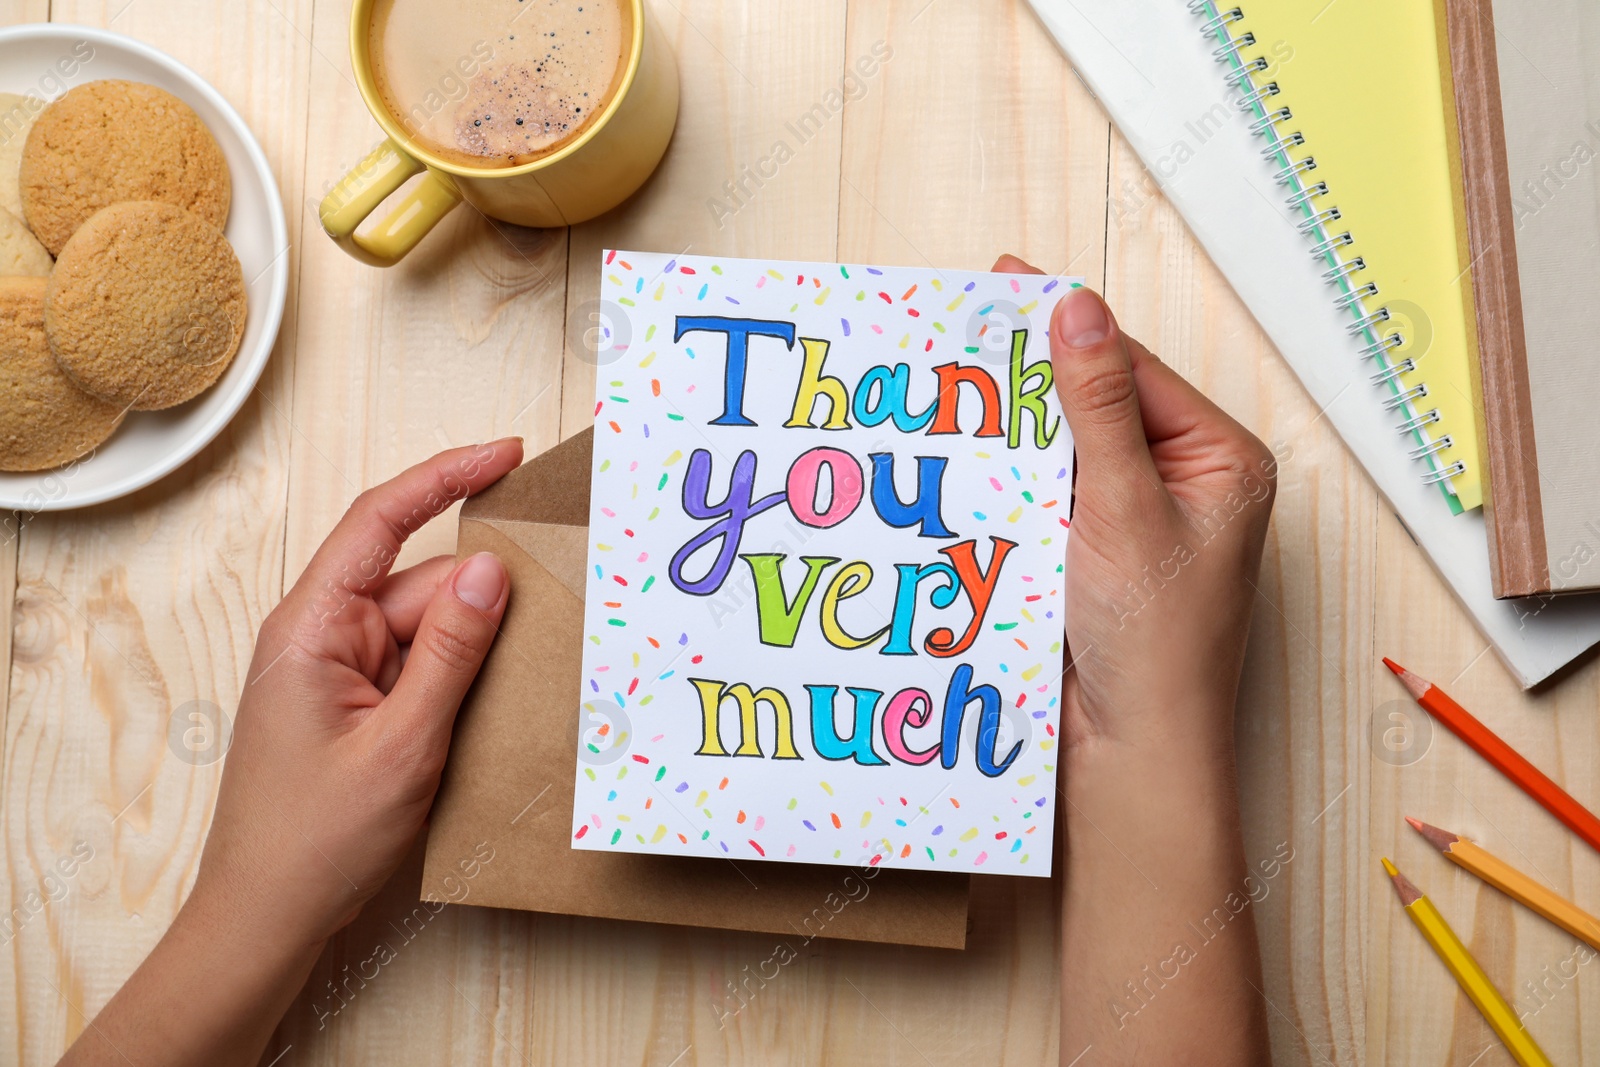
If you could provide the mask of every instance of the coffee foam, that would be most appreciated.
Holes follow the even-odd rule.
[[[624,0],[453,0],[448,5],[431,0],[376,0],[369,26],[368,46],[376,82],[385,107],[409,133],[418,148],[451,162],[478,167],[514,167],[557,151],[589,126],[618,88],[631,35],[631,16]]]

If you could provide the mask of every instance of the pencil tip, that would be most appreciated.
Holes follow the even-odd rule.
[[[1414,699],[1421,701],[1425,693],[1432,687],[1430,683],[1387,657],[1383,657],[1382,661],[1399,679],[1402,685]]]
[[[1423,822],[1407,815],[1404,819],[1431,844],[1442,852],[1450,852],[1453,845],[1459,840],[1458,836],[1450,832]]]
[[[1423,895],[1396,867],[1387,857],[1382,857],[1382,863],[1386,871],[1391,878],[1401,902],[1403,906],[1409,906]]]

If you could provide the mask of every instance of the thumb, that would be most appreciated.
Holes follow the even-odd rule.
[[[492,553],[482,552],[467,558],[441,583],[423,614],[401,673],[385,702],[392,725],[409,743],[429,752],[437,748],[442,759],[459,705],[473,682],[496,635],[507,602],[509,583],[504,565]]]
[[[1133,364],[1126,340],[1101,297],[1087,287],[1070,291],[1057,304],[1052,317],[1050,340],[1054,378],[1059,400],[1073,436],[1079,467],[1076,494],[1080,501],[1109,516],[1133,514],[1140,503],[1161,490],[1161,482],[1152,460],[1143,424]]]

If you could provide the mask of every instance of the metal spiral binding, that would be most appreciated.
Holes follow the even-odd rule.
[[[1421,383],[1402,392],[1384,401],[1385,410],[1396,411],[1417,400],[1429,395],[1426,383]]]
[[[1463,461],[1456,461],[1445,467],[1439,468],[1423,476],[1421,480],[1426,484],[1437,484],[1459,476],[1465,472],[1467,468]]]
[[[1282,91],[1275,80],[1256,85],[1253,76],[1271,69],[1265,56],[1246,57],[1240,52],[1257,44],[1255,34],[1243,28],[1236,36],[1231,29],[1246,19],[1242,6],[1221,7],[1213,0],[1184,0],[1189,12],[1201,21],[1200,32],[1209,41],[1219,42],[1211,51],[1214,60],[1228,68],[1225,77],[1237,94],[1236,105],[1246,114],[1255,116],[1248,130],[1266,142],[1260,154],[1270,162],[1282,163],[1274,176],[1277,183],[1291,190],[1285,201],[1290,210],[1306,215],[1296,226],[1312,243],[1309,254],[1333,265],[1320,276],[1340,292],[1333,304],[1353,317],[1346,329],[1350,335],[1370,339],[1359,350],[1360,357],[1374,361],[1379,371],[1368,378],[1374,387],[1389,390],[1384,409],[1408,416],[1396,430],[1414,436],[1420,446],[1408,452],[1410,458],[1430,465],[1422,480],[1430,484],[1448,482],[1466,471],[1465,462],[1457,461],[1441,466],[1434,458],[1454,444],[1449,434],[1431,436],[1425,429],[1441,421],[1438,409],[1420,410],[1416,403],[1429,395],[1426,383],[1405,388],[1399,379],[1417,368],[1413,358],[1390,361],[1388,354],[1406,342],[1398,330],[1377,337],[1374,328],[1392,318],[1387,305],[1368,312],[1363,304],[1379,292],[1376,282],[1355,283],[1353,276],[1368,266],[1361,255],[1339,259],[1339,250],[1356,243],[1350,231],[1332,232],[1330,226],[1343,217],[1337,206],[1317,207],[1312,202],[1330,194],[1326,181],[1302,181],[1318,167],[1313,155],[1291,160],[1287,150],[1308,143],[1302,131],[1279,128],[1294,119],[1291,107],[1265,103]]]
[[[1360,302],[1377,294],[1379,290],[1377,284],[1369,282],[1353,289],[1336,299],[1335,304],[1341,311],[1350,309]]]
[[[1330,207],[1315,214],[1297,224],[1297,229],[1303,234],[1309,236],[1316,228],[1324,226],[1343,217],[1339,207]]]
[[[1403,337],[1397,330],[1362,348],[1359,353],[1366,358],[1375,358],[1393,348],[1397,348],[1404,343]]]
[[[1437,407],[1416,416],[1396,428],[1402,435],[1419,429],[1425,425],[1439,422],[1441,417]]]
[[[1285,107],[1269,113],[1252,123],[1249,128],[1251,133],[1259,135],[1276,123],[1292,118],[1292,111]]]
[[[1346,332],[1352,335],[1357,335],[1369,329],[1381,321],[1388,321],[1391,316],[1388,310],[1385,306],[1374,312],[1361,316],[1346,326]]]
[[[1411,358],[1406,358],[1369,377],[1369,381],[1376,385],[1389,383],[1403,374],[1408,373],[1416,369],[1415,363]]]
[[[1454,442],[1450,435],[1445,435],[1419,448],[1411,450],[1409,456],[1414,459],[1419,459],[1452,446]]]
[[[1349,230],[1329,237],[1313,246],[1310,252],[1313,259],[1323,259],[1336,248],[1352,244],[1354,240]]]

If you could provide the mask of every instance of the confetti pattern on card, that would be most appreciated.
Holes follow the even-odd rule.
[[[1071,440],[1055,397],[1047,347],[1050,312],[1077,279],[895,267],[739,260],[609,250],[602,255],[600,298],[588,317],[584,351],[596,366],[595,436],[573,846],[585,849],[1049,876],[1063,643],[1064,564],[1071,503]]]

